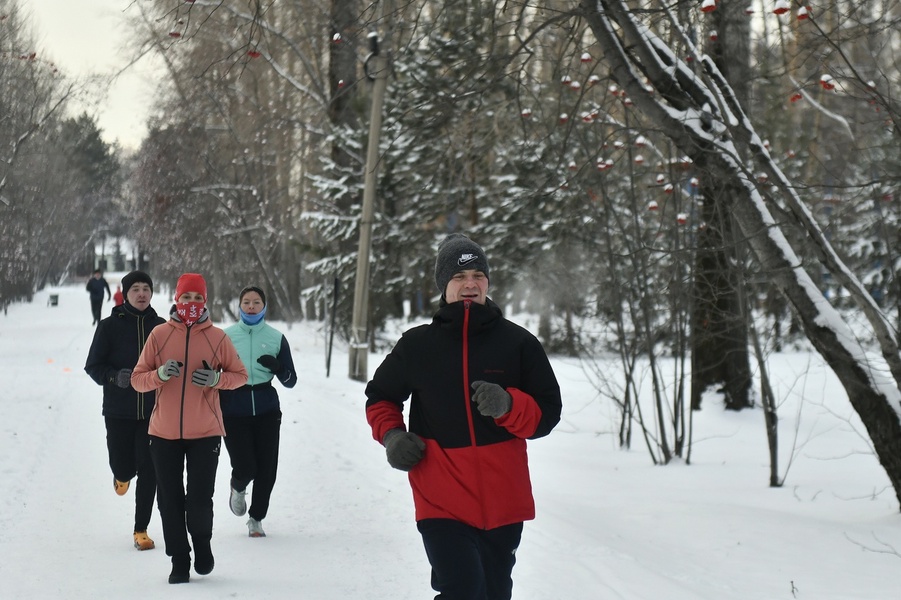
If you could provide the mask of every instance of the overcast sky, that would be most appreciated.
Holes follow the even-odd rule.
[[[25,14],[30,14],[38,46],[37,51],[47,60],[54,62],[70,77],[81,78],[93,74],[110,74],[120,69],[127,61],[130,52],[122,47],[129,34],[124,24],[124,12],[134,0],[18,0]],[[148,74],[152,68],[151,61],[145,58],[138,65],[122,75],[107,93],[97,87],[95,102],[78,102],[70,108],[76,114],[86,111],[95,116],[106,141],[110,143],[117,141],[126,149],[136,149],[146,132],[146,123],[154,81]]]

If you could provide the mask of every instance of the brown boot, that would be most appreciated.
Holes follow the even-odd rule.
[[[126,494],[128,490],[130,485],[130,481],[124,481],[124,482],[117,480],[114,476],[114,489],[117,495],[122,496]]]
[[[155,549],[155,544],[153,540],[147,536],[146,531],[135,531],[133,535],[134,537],[134,547],[140,551]]]

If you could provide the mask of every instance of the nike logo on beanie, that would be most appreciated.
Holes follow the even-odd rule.
[[[448,283],[455,274],[461,271],[472,269],[483,272],[487,279],[489,275],[489,267],[487,257],[480,246],[464,235],[457,233],[451,233],[438,245],[438,253],[435,263],[435,281],[437,289],[444,295]]]

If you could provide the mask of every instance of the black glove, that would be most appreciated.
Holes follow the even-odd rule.
[[[130,383],[132,371],[132,369],[123,368],[118,371],[115,378],[115,382],[118,387],[122,388],[126,388],[130,387]]]
[[[192,374],[192,384],[202,387],[214,387],[218,381],[220,376],[218,371],[212,369],[205,359],[203,363],[204,368],[195,370]]]
[[[257,362],[264,367],[274,373],[280,372],[282,368],[280,361],[274,356],[270,355],[263,355],[258,358]]]
[[[404,471],[409,471],[422,459],[425,443],[419,436],[396,427],[385,434],[383,441],[386,448],[387,460],[393,468]]]
[[[179,377],[181,374],[181,368],[184,364],[173,359],[170,359],[157,370],[159,376],[163,381],[167,381],[172,377]]]
[[[510,412],[512,405],[512,397],[500,386],[496,384],[483,381],[475,381],[470,385],[474,391],[472,395],[472,401],[476,403],[477,409],[482,415],[491,417],[496,419]]]

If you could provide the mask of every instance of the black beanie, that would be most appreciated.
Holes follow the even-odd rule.
[[[123,276],[121,283],[123,292],[127,294],[130,287],[136,283],[147,283],[153,293],[153,283],[151,277],[146,273],[142,271],[133,271]]]
[[[457,233],[449,234],[439,245],[435,266],[435,281],[439,291],[443,297],[448,283],[455,274],[462,271],[472,269],[483,272],[489,280],[489,264],[484,252],[480,246],[464,235]]]
[[[265,307],[267,305],[266,296],[262,289],[256,286],[248,286],[243,288],[239,294],[239,304],[245,294],[252,291],[258,293]]]

